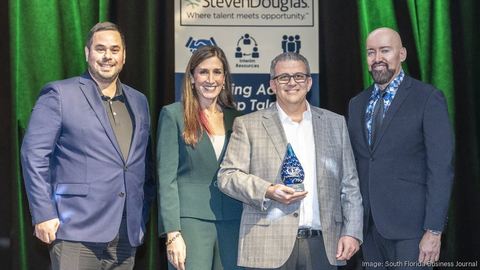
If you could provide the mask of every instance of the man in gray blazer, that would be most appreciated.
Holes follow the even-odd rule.
[[[272,62],[270,72],[271,77],[270,85],[277,98],[277,102],[268,109],[236,118],[233,133],[218,175],[219,188],[224,193],[243,202],[243,209],[239,239],[238,266],[256,269],[336,269],[336,265],[344,265],[358,250],[362,239],[363,211],[358,178],[346,124],[344,117],[310,105],[305,98],[312,84],[308,62],[301,54],[286,52],[276,57]],[[304,183],[305,191],[297,191],[283,184],[281,174],[282,164],[287,151],[287,144],[291,145],[304,171]]]

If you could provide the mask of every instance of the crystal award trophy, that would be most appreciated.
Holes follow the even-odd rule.
[[[300,163],[293,150],[289,142],[287,146],[287,150],[282,166],[281,173],[281,177],[284,184],[289,187],[295,189],[295,191],[304,191],[304,183],[303,185],[304,177],[304,172],[303,168]]]

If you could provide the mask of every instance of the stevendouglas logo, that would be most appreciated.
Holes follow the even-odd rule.
[[[317,0],[180,0],[180,26],[246,26],[272,26],[277,27],[281,26],[296,27],[301,26],[310,27],[314,25],[314,6]]]
[[[193,0],[186,0],[187,4],[186,3],[187,8],[189,6],[191,6],[192,10],[193,8],[194,10],[195,6],[199,6],[199,4],[193,2]],[[202,1],[200,0],[194,0],[199,3]]]
[[[200,7],[207,8],[227,9],[232,8],[248,8],[252,9],[263,8],[269,8],[278,9],[283,12],[287,12],[291,9],[303,9],[309,7],[308,0],[203,0],[203,5]],[[185,0],[187,8],[189,5],[193,9],[201,3],[202,3],[202,0],[195,0],[197,3],[195,3],[191,0]]]

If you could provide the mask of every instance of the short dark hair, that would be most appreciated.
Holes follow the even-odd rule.
[[[125,38],[123,32],[119,27],[119,26],[111,22],[100,22],[93,26],[89,31],[86,43],[86,46],[89,50],[92,43],[92,40],[93,36],[96,32],[112,30],[110,31],[117,31],[120,35],[122,40],[122,44],[125,51],[126,47]]]
[[[270,70],[270,76],[272,80],[275,76],[275,67],[277,63],[277,62],[284,61],[302,61],[306,67],[307,75],[311,76],[310,71],[310,69],[308,61],[304,56],[298,53],[290,52],[285,52],[277,56],[272,60]]]

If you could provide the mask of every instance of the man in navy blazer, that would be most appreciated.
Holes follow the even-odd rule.
[[[125,41],[121,30],[114,23],[104,22],[96,25],[90,30],[85,50],[88,70],[79,77],[48,83],[41,92],[32,112],[21,150],[22,169],[36,236],[49,245],[53,269],[104,269],[110,267],[118,269],[133,269],[136,248],[144,241],[145,226],[156,192],[153,174],[153,160],[150,144],[150,119],[147,99],[144,95],[119,81],[118,76],[125,62]]]
[[[454,172],[453,165],[454,148],[452,130],[449,118],[446,99],[442,92],[434,87],[412,78],[403,72],[401,65],[406,58],[407,53],[397,32],[388,28],[379,28],[370,33],[366,40],[367,60],[374,84],[352,99],[349,105],[349,132],[357,165],[364,208],[364,243],[362,247],[366,269],[385,269],[394,267],[414,269],[439,260],[441,234],[445,227]]]

